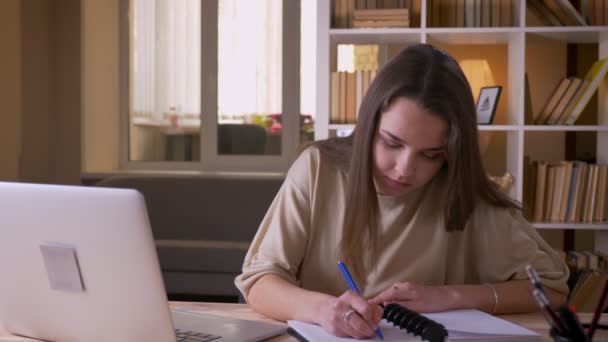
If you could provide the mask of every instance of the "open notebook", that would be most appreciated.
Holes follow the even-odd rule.
[[[478,342],[519,341],[540,341],[540,335],[534,332],[504,320],[477,310],[456,310],[441,313],[423,314],[428,318],[445,326],[448,331],[448,341],[474,341]],[[361,341],[356,339],[335,337],[329,334],[320,326],[296,321],[288,321],[289,326],[299,334],[298,338],[302,341],[314,342],[319,341]],[[379,324],[386,341],[421,341],[420,337],[412,335],[384,320]],[[375,335],[373,340],[380,340]]]

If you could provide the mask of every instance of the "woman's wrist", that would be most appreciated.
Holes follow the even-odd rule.
[[[463,300],[464,295],[462,290],[460,286],[450,285],[444,285],[443,289],[445,293],[444,300],[445,309],[448,310],[460,309],[464,308],[464,303],[466,303],[466,299]]]
[[[445,301],[446,310],[467,309],[477,309],[491,313],[496,310],[494,291],[492,290],[496,288],[492,285],[493,289],[490,288],[489,284],[483,284],[481,285],[447,285],[443,287],[446,293],[444,297],[446,302]]]
[[[308,309],[296,311],[296,315],[295,320],[317,324],[320,324],[320,320],[323,311],[330,301],[336,298],[327,294],[315,292],[309,292],[310,298],[304,300],[310,304],[305,306],[309,308]]]

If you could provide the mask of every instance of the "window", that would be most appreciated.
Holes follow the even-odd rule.
[[[314,115],[314,0],[304,0],[300,3],[280,0],[179,0],[124,0],[129,2],[128,87],[130,95],[125,110],[125,124],[128,128],[124,162],[127,168],[179,168],[221,171],[285,171],[299,144],[312,139]],[[307,58],[300,58],[300,42],[306,48]]]

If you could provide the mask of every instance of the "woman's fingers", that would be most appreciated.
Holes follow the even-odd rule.
[[[371,304],[361,296],[351,291],[346,291],[340,298],[346,302],[353,309],[344,313],[344,321],[349,327],[353,329],[351,332],[352,336],[359,338],[372,336],[379,323],[381,316],[381,309],[379,306]]]
[[[358,338],[363,338],[372,336],[374,334],[374,330],[367,321],[363,319],[361,315],[352,308],[352,314],[343,316],[344,318],[346,329],[351,336]]]
[[[325,303],[321,311],[317,323],[321,325],[326,331],[336,336],[345,337],[352,337],[360,339],[370,337],[374,335],[382,316],[383,309],[380,306],[370,303],[358,294],[351,291],[347,291],[338,298],[335,297]]]
[[[370,303],[377,304],[383,304],[389,302],[405,301],[414,299],[417,297],[418,293],[417,287],[414,284],[407,282],[403,283],[395,283],[390,287],[380,293],[375,297],[369,300]]]

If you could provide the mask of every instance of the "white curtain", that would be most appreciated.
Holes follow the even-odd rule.
[[[219,36],[218,55],[219,64],[218,69],[218,97],[219,115],[273,114],[282,112],[282,0],[265,0],[261,1],[243,0],[219,0],[218,32]]]
[[[158,118],[173,110],[182,115],[200,115],[201,75],[200,71],[201,51],[201,17],[200,0],[134,0],[133,37],[133,103],[136,114],[151,115]]]
[[[132,86],[134,114],[161,118],[173,109],[182,115],[200,115],[201,107],[201,13],[200,0],[133,0],[134,10],[133,25]],[[218,17],[218,97],[219,115],[239,115],[259,113],[280,113],[282,109],[282,0],[220,0]]]

